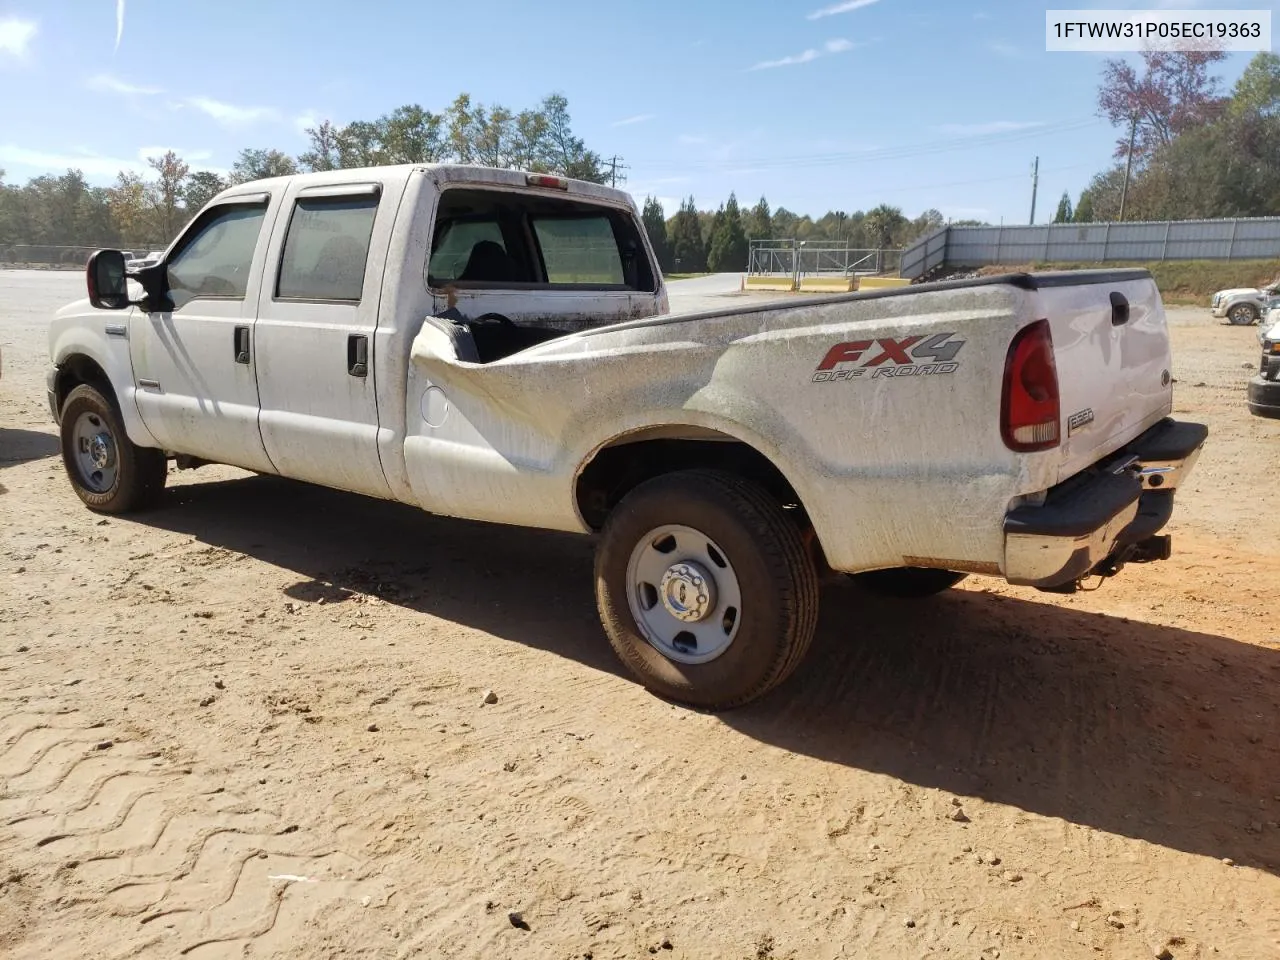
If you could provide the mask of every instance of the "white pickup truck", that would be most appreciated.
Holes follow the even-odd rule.
[[[91,509],[117,513],[153,504],[162,493],[170,457],[181,467],[214,461],[410,504],[436,514],[598,535],[595,586],[603,627],[622,661],[659,695],[710,709],[744,704],[781,682],[802,658],[816,627],[819,579],[839,573],[858,575],[871,590],[915,597],[943,591],[971,572],[1048,590],[1071,590],[1087,576],[1115,574],[1124,563],[1167,558],[1173,495],[1206,440],[1203,426],[1172,421],[1169,341],[1160,296],[1146,271],[1023,274],[674,315],[633,202],[623,192],[548,176],[468,167],[405,166],[301,175],[234,186],[203,208],[156,264],[128,276],[118,251],[98,251],[88,263],[89,299],[62,309],[51,326],[48,393],[72,487]]]

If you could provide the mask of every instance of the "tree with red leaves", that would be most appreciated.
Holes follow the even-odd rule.
[[[1123,59],[1107,59],[1098,96],[1099,114],[1124,131],[1124,136],[1117,141],[1116,158],[1127,157],[1130,126],[1135,123],[1133,154],[1135,160],[1145,159],[1161,147],[1169,144],[1182,132],[1217,118],[1226,100],[1218,95],[1220,78],[1210,73],[1210,65],[1226,59],[1226,54],[1219,51],[1144,51],[1141,73]]]

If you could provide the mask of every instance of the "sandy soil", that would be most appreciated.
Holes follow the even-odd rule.
[[[757,706],[715,718],[659,702],[621,673],[595,620],[586,540],[435,519],[398,506],[215,467],[173,475],[164,508],[137,518],[104,520],[83,509],[65,482],[43,400],[44,329],[49,311],[80,293],[77,275],[9,272],[0,272],[0,949],[5,958],[215,957],[828,958],[842,957],[1101,958],[1280,957],[1280,643],[1273,625],[1280,558],[1273,483],[1280,424],[1249,417],[1242,392],[1256,358],[1255,330],[1219,326],[1202,310],[1173,310],[1179,414],[1208,421],[1212,441],[1179,501],[1173,561],[1128,570],[1096,592],[1056,598],[975,578],[933,602],[911,605],[874,601],[850,586],[828,589],[816,647],[793,679]]]

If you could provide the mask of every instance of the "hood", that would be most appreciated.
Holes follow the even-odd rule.
[[[1259,288],[1235,288],[1215,292],[1214,298],[1223,298],[1232,297],[1240,295],[1260,295],[1261,291]]]

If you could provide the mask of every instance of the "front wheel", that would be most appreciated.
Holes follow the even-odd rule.
[[[816,627],[818,608],[818,578],[797,524],[762,488],[728,474],[712,471],[686,471],[655,478],[634,489],[610,515],[597,550],[595,568],[597,602],[604,628],[617,655],[647,688],[664,697],[699,708],[728,709],[755,700],[789,676],[806,652]]]
[[[1258,311],[1250,304],[1239,304],[1228,311],[1228,320],[1233,325],[1252,325],[1259,317]]]
[[[167,461],[163,451],[136,446],[128,439],[115,404],[91,385],[79,385],[69,393],[61,412],[61,443],[64,465],[73,488],[82,501],[93,511],[108,513],[124,513],[151,505],[157,500],[163,489],[167,472]]]

